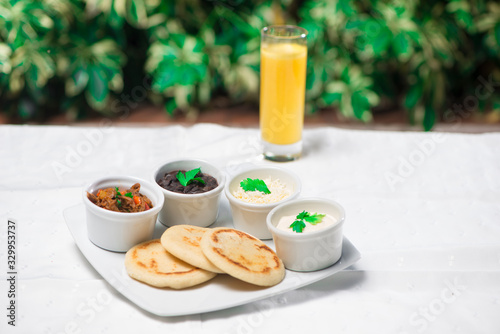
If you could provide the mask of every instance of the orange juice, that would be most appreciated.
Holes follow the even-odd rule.
[[[262,139],[270,144],[287,145],[296,143],[301,140],[304,116],[305,85],[306,77],[307,47],[303,45],[286,42],[284,43],[263,43],[261,47],[261,76],[260,99],[260,124]]]

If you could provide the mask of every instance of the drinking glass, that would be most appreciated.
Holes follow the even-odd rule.
[[[296,26],[285,25],[283,26],[271,26],[263,28],[261,33],[260,98],[260,128],[264,151],[264,157],[269,160],[278,161],[290,161],[300,158],[302,151],[302,134],[304,118],[304,110],[307,52],[307,30]]]

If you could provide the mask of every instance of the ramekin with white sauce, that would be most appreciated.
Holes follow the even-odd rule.
[[[314,271],[326,268],[340,260],[342,254],[343,228],[345,217],[345,212],[342,206],[334,200],[319,198],[305,198],[284,203],[272,209],[267,217],[267,226],[272,235],[277,254],[282,260],[287,269],[297,271]],[[308,223],[306,219],[302,218],[307,216],[304,212],[311,216],[315,215],[322,217],[321,221],[314,224]]]

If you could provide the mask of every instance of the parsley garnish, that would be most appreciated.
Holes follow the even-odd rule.
[[[294,232],[301,233],[306,226],[306,225],[303,220],[295,220],[290,226]]]
[[[300,213],[296,216],[296,220],[289,226],[294,232],[301,233],[306,226],[305,222],[304,221],[308,222],[313,225],[315,225],[321,222],[322,220],[326,215],[324,214],[320,214],[316,213],[312,214],[304,210],[304,211]]]
[[[264,193],[265,194],[270,194],[271,192],[268,188],[264,181],[260,179],[255,179],[247,178],[247,179],[240,182],[240,185],[244,191],[259,191]]]
[[[205,181],[200,177],[196,177],[197,174],[201,172],[201,167],[186,172],[185,174],[183,173],[179,170],[176,176],[179,181],[181,185],[186,186],[190,183],[194,181],[197,181],[205,185]]]
[[[121,201],[118,197],[118,196],[122,196],[122,194],[120,192],[118,187],[115,187],[116,192],[116,196],[117,206],[121,206]]]
[[[116,193],[116,197],[117,205],[120,206],[121,206],[122,202],[118,197],[118,196],[122,196],[126,197],[133,198],[133,194],[130,192],[126,192],[128,193],[123,194],[120,192],[118,187],[115,187]]]
[[[326,215],[327,214],[319,214],[317,213],[311,214],[305,211],[304,211],[299,215],[302,215],[303,219],[308,222],[312,224],[312,225],[316,225],[316,224],[321,222],[322,220]]]

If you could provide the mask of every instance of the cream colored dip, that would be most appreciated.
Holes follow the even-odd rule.
[[[304,233],[308,233],[323,229],[329,226],[333,225],[337,223],[337,219],[327,213],[321,222],[314,225],[304,220],[305,226],[301,233],[295,232],[290,226],[296,219],[296,215],[294,216],[290,215],[281,217],[276,227],[279,229],[293,233],[299,234]]]
[[[244,191],[240,186],[231,194],[236,198],[247,203],[264,204],[268,204],[277,202],[289,197],[291,193],[282,182],[278,179],[273,179],[269,178],[262,179],[266,184],[270,192],[269,194],[265,194],[259,191]]]

